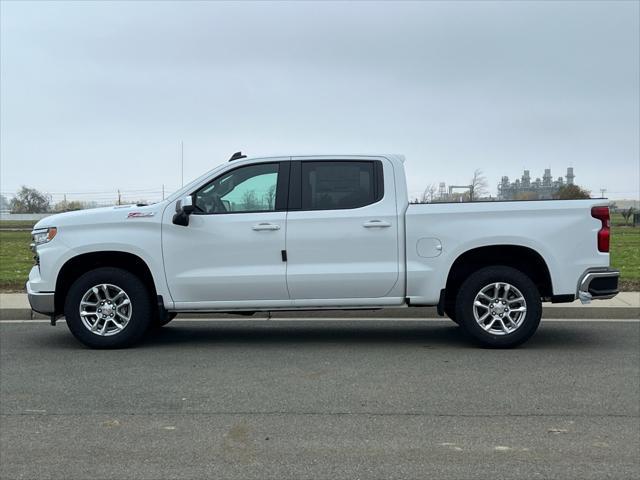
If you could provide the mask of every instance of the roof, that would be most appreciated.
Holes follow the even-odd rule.
[[[354,153],[346,154],[337,153],[327,154],[311,154],[307,153],[305,154],[297,154],[277,155],[255,156],[248,157],[242,160],[262,160],[278,158],[295,157],[308,157],[319,158],[323,157],[344,158],[350,158],[383,157],[396,160],[402,163],[405,163],[405,156],[401,154],[374,154],[370,153],[366,154],[352,154]]]

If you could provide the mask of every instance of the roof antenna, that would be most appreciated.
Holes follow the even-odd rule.
[[[248,157],[247,156],[242,154],[242,153],[243,152],[239,151],[235,153],[234,153],[229,160],[229,162],[244,158]]]

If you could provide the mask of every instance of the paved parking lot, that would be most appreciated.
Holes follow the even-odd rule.
[[[93,351],[82,347],[72,338],[63,322],[53,329],[44,323],[0,323],[0,478],[118,479],[123,478],[279,478],[548,478],[569,479],[638,478],[640,442],[640,324],[636,321],[545,321],[532,341],[517,350],[490,350],[471,347],[451,321],[366,321],[262,322],[178,321],[156,333],[138,348],[116,351]]]

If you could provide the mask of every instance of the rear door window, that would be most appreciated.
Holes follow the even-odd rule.
[[[362,207],[377,202],[382,196],[382,178],[376,178],[382,175],[382,169],[377,169],[375,163],[371,161],[302,161],[301,166],[301,210],[319,210],[350,209]]]

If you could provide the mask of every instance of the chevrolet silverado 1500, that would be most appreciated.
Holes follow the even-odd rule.
[[[248,159],[236,154],[231,160],[197,179],[162,202],[146,206],[119,206],[52,215],[36,223],[32,235],[36,264],[30,272],[27,289],[32,309],[51,316],[52,324],[63,314],[73,335],[87,346],[98,348],[123,347],[138,341],[150,327],[164,325],[180,312],[232,312],[248,314],[255,311],[396,308],[435,306],[459,325],[475,341],[485,346],[512,347],[525,341],[538,329],[543,301],[560,302],[609,298],[617,294],[618,272],[609,268],[609,212],[606,200],[533,201],[409,204],[403,156],[296,156]]]

